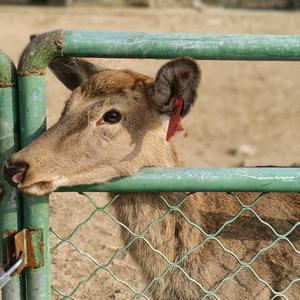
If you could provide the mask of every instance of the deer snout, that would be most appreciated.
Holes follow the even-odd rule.
[[[28,168],[28,165],[24,163],[20,162],[13,164],[8,161],[8,162],[5,163],[3,167],[3,175],[7,182],[12,185],[17,187],[21,184],[25,177],[26,172]]]

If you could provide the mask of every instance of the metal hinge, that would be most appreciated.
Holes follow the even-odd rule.
[[[36,269],[44,265],[43,252],[44,252],[43,233],[42,229],[24,229],[19,232],[5,232],[3,238],[3,258],[4,268],[11,266],[23,255],[22,261],[16,269],[16,273],[21,273],[24,268]]]

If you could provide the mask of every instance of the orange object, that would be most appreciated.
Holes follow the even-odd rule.
[[[181,123],[182,117],[181,119],[181,114],[184,103],[184,100],[179,98],[175,102],[176,110],[175,114],[170,117],[166,139],[168,142],[174,136],[177,131],[184,131],[186,137],[186,132]]]

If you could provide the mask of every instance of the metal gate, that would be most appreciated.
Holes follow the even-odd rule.
[[[1,165],[15,152],[19,150],[19,122],[17,84],[17,73],[14,65],[8,56],[0,50],[0,134],[0,161]],[[20,197],[15,190],[8,185],[1,175],[0,180],[1,197],[0,200],[0,229],[1,233],[0,244],[0,263],[2,266],[4,262],[8,264],[12,262],[6,261],[4,249],[8,249],[8,245],[11,244],[10,240],[12,235],[18,232],[21,228],[21,211]],[[19,299],[23,292],[21,276],[15,275],[7,287],[2,292],[3,299]]]
[[[258,35],[211,35],[155,33],[101,32],[55,31],[38,36],[27,46],[20,60],[18,70],[18,83],[19,107],[16,102],[16,78],[14,69],[8,57],[0,52],[0,111],[1,163],[20,147],[24,147],[30,143],[46,129],[45,80],[45,70],[53,58],[63,56],[117,58],[173,58],[183,56],[188,56],[198,59],[221,60],[245,60],[300,61],[300,36]],[[236,195],[231,194],[242,209],[229,220],[214,234],[207,234],[190,221],[186,220],[205,236],[204,242],[189,250],[187,255],[211,239],[219,243],[218,236],[227,225],[235,221],[245,211],[250,211],[257,216],[258,221],[268,227],[275,235],[274,241],[267,247],[256,253],[250,261],[242,262],[237,254],[233,253],[220,244],[224,251],[237,259],[239,266],[234,272],[225,278],[222,282],[230,280],[244,268],[248,268],[262,284],[272,291],[274,300],[278,295],[286,299],[285,293],[294,284],[300,281],[300,277],[290,281],[286,289],[278,291],[271,287],[267,281],[259,277],[251,265],[261,254],[281,240],[287,241],[299,256],[300,250],[295,248],[288,236],[300,225],[300,220],[286,233],[280,234],[268,223],[258,216],[254,206],[269,192],[300,192],[300,168],[227,168],[223,169],[149,169],[140,171],[137,175],[98,185],[59,189],[59,191],[96,192],[112,191],[117,193],[132,192],[195,192],[200,191],[221,192],[261,192],[252,204],[245,204]],[[13,240],[15,233],[23,229],[42,232],[34,245],[37,258],[40,262],[35,268],[27,267],[21,275],[16,275],[3,291],[2,299],[9,300],[27,299],[34,300],[51,299],[51,291],[64,298],[76,299],[74,295],[83,282],[89,280],[100,269],[108,270],[106,265],[100,265],[95,261],[95,272],[77,284],[70,294],[51,286],[49,228],[49,214],[48,197],[30,197],[18,194],[1,179],[2,191],[0,228],[2,237],[0,262],[8,263],[10,256],[7,252],[11,243],[6,240]],[[151,283],[139,292],[125,282],[118,280],[133,292],[132,300],[138,297],[150,299],[146,293]],[[170,205],[166,199],[161,198],[167,208],[166,215],[174,211],[181,212],[180,207],[188,197],[175,206]],[[198,281],[197,286],[205,293],[204,298],[213,297],[219,300],[218,289],[205,290]],[[184,258],[179,262],[167,262],[166,272],[172,267],[181,268],[180,263]],[[70,236],[64,237],[57,236],[60,241],[55,247],[70,242]],[[117,199],[112,199],[106,206],[100,207],[94,204],[94,210],[106,212],[105,208]],[[145,240],[144,231],[137,236],[132,233],[133,239],[139,238]],[[163,220],[164,216],[148,225]],[[22,206],[18,201],[22,197]],[[79,253],[79,248],[73,245]],[[164,254],[158,253],[165,259]],[[88,218],[83,222],[89,222]]]

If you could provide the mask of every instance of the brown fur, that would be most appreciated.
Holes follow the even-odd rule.
[[[116,177],[130,175],[147,166],[174,167],[181,165],[173,145],[165,140],[166,131],[160,118],[160,112],[171,113],[174,109],[172,99],[184,94],[191,99],[183,113],[187,113],[194,100],[196,87],[184,82],[191,71],[194,84],[198,84],[197,69],[192,61],[176,60],[161,69],[155,81],[146,76],[130,71],[101,70],[74,90],[58,123],[27,147],[10,158],[9,164],[26,163],[29,167],[20,188],[25,193],[38,195],[48,193],[61,185],[88,184],[98,182],[104,182]],[[207,241],[199,248],[205,237],[200,228],[208,234],[214,234],[221,228],[222,224],[237,214],[242,209],[235,198],[237,195],[245,204],[250,205],[259,194],[243,193],[232,195],[221,193],[198,193],[190,196],[180,206],[181,213],[174,209],[159,222],[152,225],[144,235],[149,244],[143,239],[136,240],[128,249],[141,268],[147,283],[162,275],[168,266],[167,261],[151,249],[149,245],[162,252],[170,263],[178,261],[192,249],[194,250],[179,263],[181,269],[171,266],[161,279],[154,281],[148,291],[151,299],[158,300],[198,300],[204,295],[195,281],[208,291],[216,289],[220,283],[240,266],[234,257],[223,251],[217,240],[213,239]],[[219,233],[218,240],[229,250],[237,254],[242,262],[249,262],[261,248],[266,247],[276,238],[270,229],[261,223],[254,214],[248,211],[243,213],[238,219],[228,225]],[[261,279],[267,281],[275,291],[281,291],[286,288],[290,281],[300,276],[300,257],[284,239],[277,243],[254,260],[251,265]],[[128,193],[122,195],[115,203],[117,218],[136,234],[141,234],[149,224],[164,215],[168,209],[157,193]],[[300,196],[296,194],[277,193],[265,195],[254,207],[259,216],[271,225],[280,234],[286,233],[300,218]],[[274,295],[266,286],[258,281],[249,268],[243,268],[232,280],[224,282],[217,292],[221,299],[271,299]],[[123,117],[120,123],[95,127],[95,122],[109,109],[116,109],[122,112]],[[187,195],[183,193],[166,193],[162,195],[170,205],[177,205]],[[285,294],[288,299],[299,300],[300,284],[296,283]],[[300,231],[296,228],[289,238],[300,251]],[[126,229],[122,228],[122,236],[126,245],[133,237]],[[171,85],[177,82],[174,95]],[[187,72],[179,72],[183,67]],[[68,81],[67,86],[75,85]],[[71,75],[77,76],[78,70]],[[59,74],[63,74],[63,70],[59,70]],[[185,91],[189,87],[193,91]],[[61,76],[67,80],[68,76]],[[182,88],[178,90],[178,83]]]
[[[104,70],[90,79],[90,80],[84,82],[80,87],[80,91],[85,98],[89,99],[103,96],[104,95],[111,95],[119,93],[126,89],[130,90],[134,90],[139,83],[142,84],[152,83],[154,81],[151,78],[134,72],[125,70],[121,72],[114,70]]]

